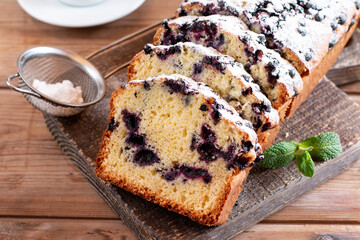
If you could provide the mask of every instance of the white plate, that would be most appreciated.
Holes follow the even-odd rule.
[[[31,16],[43,22],[58,26],[69,27],[86,27],[95,26],[111,22],[123,17],[131,13],[143,4],[146,0],[105,0],[104,2],[97,5],[85,7],[72,7],[64,4],[56,0],[18,0],[19,5]]]

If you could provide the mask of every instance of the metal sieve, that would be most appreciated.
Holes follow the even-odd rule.
[[[54,48],[50,47],[37,47],[28,50],[19,56],[17,63],[17,73],[9,77],[6,82],[9,87],[18,92],[22,93],[27,101],[39,110],[58,117],[71,116],[79,113],[89,106],[101,100],[105,94],[105,83],[104,79],[97,69],[88,61],[78,55]],[[69,104],[47,96],[33,87],[33,81],[36,79],[52,84],[66,80],[70,80],[74,86],[80,86],[82,90],[82,96],[85,101],[81,104]],[[19,86],[14,86],[11,82],[14,78],[18,78]]]

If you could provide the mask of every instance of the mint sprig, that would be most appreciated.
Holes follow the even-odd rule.
[[[281,142],[274,145],[264,152],[264,159],[260,163],[261,166],[272,169],[278,168],[286,165],[290,162],[296,157],[296,165],[298,169],[304,176],[309,177],[313,177],[315,169],[315,165],[312,159],[313,158],[323,161],[327,161],[328,160],[336,157],[342,152],[342,148],[339,136],[336,133],[330,132],[328,133],[324,133],[317,136],[311,137],[304,140],[299,143],[294,142],[296,141],[285,142]]]

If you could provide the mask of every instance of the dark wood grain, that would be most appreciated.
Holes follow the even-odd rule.
[[[338,69],[333,69],[329,71],[326,75],[329,79],[330,80],[335,83],[338,87],[350,84],[351,83],[355,83],[360,81],[360,65],[354,65],[356,66],[352,66]]]
[[[340,134],[345,152],[339,157],[324,163],[316,163],[316,175],[311,179],[302,177],[298,172],[294,163],[280,169],[270,171],[255,167],[252,171],[246,184],[231,214],[228,222],[221,226],[210,228],[199,225],[186,218],[157,206],[118,188],[108,185],[96,177],[93,167],[100,142],[102,133],[106,127],[109,109],[108,104],[111,92],[125,82],[127,78],[126,68],[116,72],[107,79],[108,88],[105,98],[99,103],[89,108],[80,115],[69,118],[54,118],[45,114],[46,123],[54,137],[64,151],[115,212],[124,220],[139,238],[146,239],[154,237],[160,239],[172,238],[193,239],[203,239],[228,238],[233,236],[281,208],[301,195],[343,171],[356,161],[360,152],[359,142],[360,138],[360,111],[357,105],[329,81],[323,80],[294,115],[284,123],[278,136],[277,141],[300,139],[332,130]],[[143,39],[151,39],[154,32],[150,30],[140,35],[140,39],[134,38],[114,46],[93,57],[92,60],[104,74],[109,74],[109,69],[113,70],[120,64],[126,63],[130,59],[113,57],[114,53],[121,54],[121,49],[126,51],[124,56],[131,57],[143,47]],[[110,66],[112,62],[115,66]]]

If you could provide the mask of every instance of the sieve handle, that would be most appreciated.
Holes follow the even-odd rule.
[[[24,88],[17,87],[11,84],[11,81],[16,78],[19,78],[20,77],[19,73],[17,73],[7,78],[6,82],[7,86],[18,92],[20,92],[24,94],[28,94],[39,98],[42,98],[39,94],[30,90],[22,89]]]

